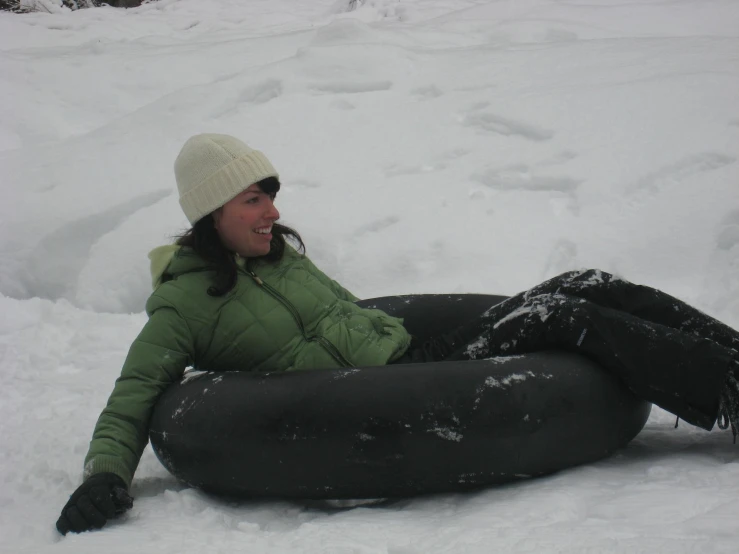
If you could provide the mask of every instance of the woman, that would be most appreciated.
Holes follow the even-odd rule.
[[[149,319],[130,350],[112,394],[97,423],[85,462],[84,480],[63,509],[56,528],[63,534],[98,528],[133,505],[128,489],[148,438],[148,419],[159,395],[180,378],[187,366],[218,370],[268,371],[381,365],[399,363],[476,359],[555,347],[580,352],[617,374],[635,393],[694,424],[711,430],[720,411],[719,427],[739,426],[739,333],[678,300],[648,287],[637,286],[597,270],[565,273],[488,309],[481,317],[422,344],[415,343],[400,321],[378,310],[360,308],[353,302],[358,299],[315,267],[310,260],[285,242],[288,238],[304,251],[299,234],[277,223],[280,216],[273,202],[280,187],[277,173],[266,157],[229,135],[195,135],[185,143],[174,165],[181,206],[193,227],[173,245],[157,248],[150,254],[154,291],[145,305]]]

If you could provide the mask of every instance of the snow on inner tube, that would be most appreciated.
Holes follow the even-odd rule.
[[[623,385],[591,361],[574,354],[548,351],[524,355],[483,360],[344,369],[265,373],[233,372],[194,372],[166,391],[156,405],[150,424],[150,438],[155,453],[166,468],[179,479],[206,492],[247,497],[314,498],[382,498],[464,490],[542,475],[600,459],[627,444],[644,426],[652,405],[634,397]],[[413,295],[360,301],[364,307],[376,307],[402,318],[413,335],[424,337],[477,315],[504,297],[485,295]]]

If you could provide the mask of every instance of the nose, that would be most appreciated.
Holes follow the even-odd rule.
[[[267,209],[265,214],[265,218],[273,221],[277,221],[280,217],[279,212],[275,206],[273,201],[270,197],[268,200]]]

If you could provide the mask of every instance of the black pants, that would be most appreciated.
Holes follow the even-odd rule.
[[[420,344],[412,344],[403,357],[393,363],[411,363],[450,360],[472,360],[504,355],[520,354],[545,349],[563,349],[585,355],[616,375],[636,394],[692,424],[708,429],[712,428],[717,418],[720,392],[732,359],[739,358],[739,333],[687,304],[656,289],[633,284],[598,269],[565,273],[493,306],[476,319]]]

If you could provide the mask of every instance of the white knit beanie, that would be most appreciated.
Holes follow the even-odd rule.
[[[179,202],[188,220],[193,224],[206,215],[222,206],[251,185],[268,177],[278,178],[278,173],[266,157],[260,152],[252,149],[239,140],[229,135],[215,134],[199,134],[188,139],[182,148],[174,164],[175,176],[180,197]]]

